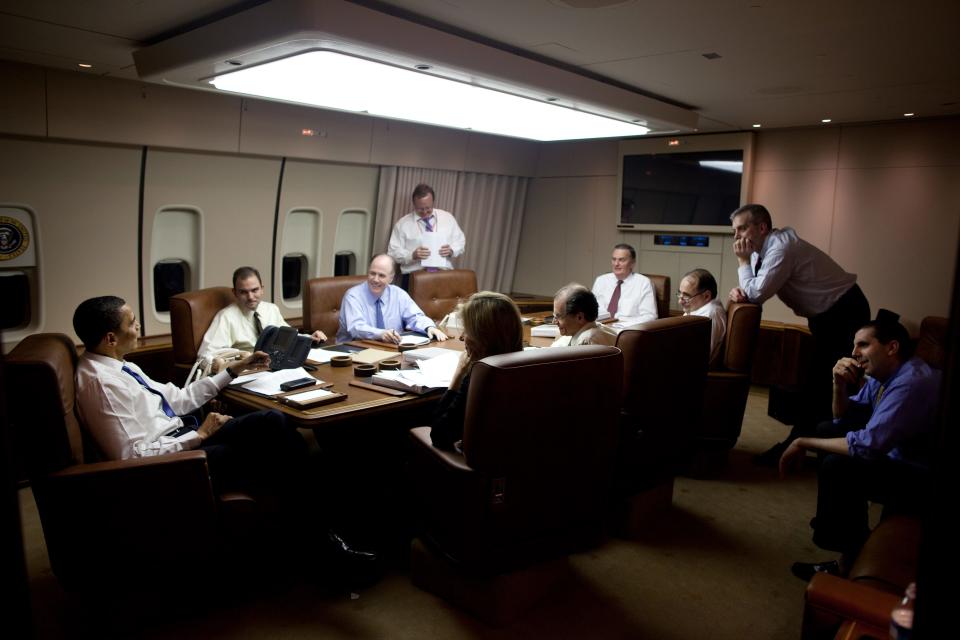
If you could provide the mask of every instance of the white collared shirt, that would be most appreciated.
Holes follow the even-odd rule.
[[[254,311],[234,303],[218,311],[205,334],[198,351],[198,357],[208,359],[215,353],[223,349],[233,348],[252,352],[258,337],[255,330]],[[255,311],[260,314],[261,325],[264,329],[269,326],[289,326],[276,305],[262,300]]]
[[[422,269],[421,261],[413,258],[413,252],[423,245],[422,236],[426,231],[416,212],[411,212],[398,220],[392,230],[387,253],[401,266],[401,273],[405,274]],[[432,232],[439,235],[439,245],[449,245],[452,252],[450,258],[461,256],[465,248],[465,237],[454,216],[445,210],[433,209]],[[449,258],[444,258],[442,269],[453,269],[453,265]]]
[[[810,318],[829,310],[856,282],[856,275],[846,272],[824,252],[798,237],[792,227],[774,229],[768,234],[760,251],[752,254],[750,264],[738,267],[738,274],[740,287],[752,303],[761,304],[775,294],[799,316]],[[757,259],[761,260],[759,273],[754,275]]]
[[[170,383],[162,384],[152,381],[137,365],[87,351],[79,359],[76,372],[76,399],[79,416],[88,429],[101,452],[111,460],[159,455],[198,447],[201,441],[196,432],[191,431],[175,438],[164,435],[184,424],[179,417],[168,417],[163,411],[161,398],[143,387],[134,377],[121,369],[125,365],[142,377],[149,386],[161,392],[177,416],[192,412],[214,397],[232,379],[226,371],[197,381],[182,389]]]
[[[725,335],[727,314],[721,302],[717,299],[714,299],[699,308],[683,315],[694,315],[709,318],[712,324],[710,355],[710,363],[714,363],[719,356]]]
[[[640,274],[631,272],[623,281],[618,307],[615,315],[619,325],[626,326],[656,320],[658,315],[655,290],[649,278]],[[598,301],[599,309],[606,310],[617,285],[617,278],[612,272],[597,277],[592,287],[592,291]]]

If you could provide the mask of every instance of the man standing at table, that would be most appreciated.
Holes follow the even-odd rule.
[[[846,354],[857,330],[870,320],[869,303],[856,282],[856,275],[846,272],[824,252],[798,237],[793,228],[773,229],[770,213],[763,205],[747,204],[730,215],[734,232],[734,251],[739,263],[738,274],[740,286],[731,290],[729,298],[733,303],[746,302],[761,304],[775,294],[798,315],[807,318],[813,338],[812,372],[824,372]],[[832,388],[826,376],[814,375],[806,390],[807,415],[798,419],[787,439],[756,458],[757,463],[775,465],[791,441],[797,437],[812,435],[818,423],[830,417]]]
[[[358,339],[376,340],[394,344],[400,343],[401,332],[408,330],[416,331],[443,342],[448,337],[434,325],[433,320],[426,316],[405,291],[391,284],[395,275],[395,263],[389,255],[379,254],[370,262],[367,281],[349,289],[344,296],[341,306],[337,343]]]
[[[600,308],[606,310],[623,325],[637,324],[658,319],[655,290],[650,280],[645,276],[633,272],[636,261],[636,250],[628,244],[616,244],[611,257],[612,272],[597,277],[591,290],[597,299]]]
[[[401,288],[406,289],[410,273],[423,269],[433,271],[454,269],[450,259],[462,255],[465,248],[465,237],[453,215],[446,211],[434,208],[434,191],[429,185],[419,184],[414,190],[412,196],[414,211],[404,216],[397,221],[392,231],[388,247],[388,255],[400,265],[402,275]]]

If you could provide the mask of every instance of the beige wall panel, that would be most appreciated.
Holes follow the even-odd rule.
[[[379,169],[375,167],[340,165],[295,160],[286,162],[280,204],[280,231],[289,211],[300,208],[315,209],[321,211],[321,234],[319,262],[311,265],[308,277],[333,276],[334,252],[338,218],[341,212],[347,210],[358,210],[375,211],[379,177]],[[282,257],[278,252],[275,267],[276,283],[273,289],[273,300],[287,317],[301,316],[302,306],[293,304],[287,305],[283,302],[280,287]],[[365,271],[367,265],[363,265],[360,270]],[[278,242],[282,234],[278,232]]]
[[[527,194],[526,208],[521,233],[517,267],[512,290],[519,292],[546,295],[552,295],[563,283],[567,251],[564,224],[568,187],[565,179],[540,179],[531,181]]]
[[[504,137],[471,133],[467,137],[467,149],[464,170],[470,172],[522,176],[532,176],[536,174],[538,147],[537,143]]]
[[[537,176],[544,177],[582,176],[607,175],[617,176],[619,171],[618,162],[618,140],[599,140],[591,141],[541,143]]]
[[[201,213],[203,234],[199,280],[199,287],[229,285],[233,270],[240,265],[253,266],[260,271],[266,286],[270,283],[274,213],[281,160],[197,153],[150,150],[148,154],[144,190],[144,247],[150,247],[154,215],[162,208],[179,205],[197,208]],[[144,311],[146,335],[169,333],[169,325],[151,312]],[[149,262],[150,256],[144,254],[144,281],[145,309],[152,309],[152,266]],[[273,293],[268,289],[266,299]]]
[[[37,67],[0,62],[0,132],[24,135],[41,136],[46,135],[46,103],[44,69]]]
[[[829,253],[836,175],[834,170],[756,172],[754,182],[755,201],[768,207],[775,228],[793,227],[800,237]]]
[[[821,129],[796,129],[758,132],[755,139],[756,143],[754,157],[754,171],[788,171],[822,169],[832,169],[836,167],[841,131],[840,127],[826,127]]]
[[[834,254],[846,269],[858,274],[858,280],[871,304],[872,313],[882,307],[899,312],[910,328],[915,328],[925,315],[948,315],[960,220],[960,167],[931,167],[927,168],[869,169],[841,172],[838,188],[837,213],[834,226]]]
[[[849,126],[843,128],[840,152],[840,168],[867,167],[950,166],[960,165],[957,150],[960,146],[960,118],[925,120],[888,124]]]
[[[232,96],[145,83],[110,79],[70,72],[48,70],[48,102],[49,136],[54,137],[215,151],[238,151],[240,119],[240,98]]]
[[[574,178],[566,180],[565,199],[562,206],[564,224],[565,248],[563,269],[556,273],[555,287],[549,293],[570,282],[577,282],[589,287],[596,276],[593,269],[593,253],[597,215],[600,194],[604,192],[604,186],[597,178]],[[545,246],[543,250],[554,251],[557,247]]]
[[[375,164],[458,170],[463,170],[466,164],[467,132],[453,129],[423,125],[394,120],[374,119],[370,163]]]
[[[282,103],[244,99],[240,143],[240,153],[262,154],[366,164],[370,162],[370,149],[374,119],[370,117]],[[303,129],[313,129],[315,136],[302,136]]]
[[[72,329],[72,315],[78,303],[89,297],[111,294],[122,296],[137,309],[137,213],[139,189],[140,151],[134,148],[91,146],[36,141],[0,139],[0,196],[5,204],[22,204],[32,209],[36,215],[42,314],[39,331],[64,333],[76,337]],[[3,336],[8,340],[18,338],[8,333]]]

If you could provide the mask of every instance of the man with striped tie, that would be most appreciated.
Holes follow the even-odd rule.
[[[613,250],[611,258],[612,271],[597,277],[591,289],[599,304],[599,309],[608,311],[611,317],[616,318],[620,327],[656,320],[658,316],[655,291],[652,283],[646,276],[633,272],[636,262],[636,251],[630,244],[616,244]]]
[[[867,323],[856,332],[851,357],[840,358],[833,368],[833,420],[820,425],[817,437],[800,437],[792,441],[779,461],[781,475],[798,465],[808,450],[824,452],[818,472],[818,499],[813,540],[818,547],[842,553],[840,560],[826,563],[794,563],[794,575],[807,580],[818,570],[842,575],[847,570],[868,535],[868,500],[884,504],[887,509],[920,510],[928,493],[929,468],[935,443],[935,419],[941,375],[920,358],[912,356],[910,336],[894,314],[882,310],[877,320]]]
[[[429,185],[419,183],[414,190],[412,196],[414,211],[400,218],[393,227],[387,252],[400,266],[402,278],[399,286],[406,290],[410,273],[423,269],[436,271],[454,269],[451,259],[461,255],[465,248],[465,237],[454,216],[449,212],[434,208],[435,192]]]

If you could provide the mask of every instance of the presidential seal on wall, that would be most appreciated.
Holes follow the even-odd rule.
[[[12,260],[25,252],[29,246],[30,238],[27,228],[18,220],[14,218],[5,216],[0,216],[0,261]]]

